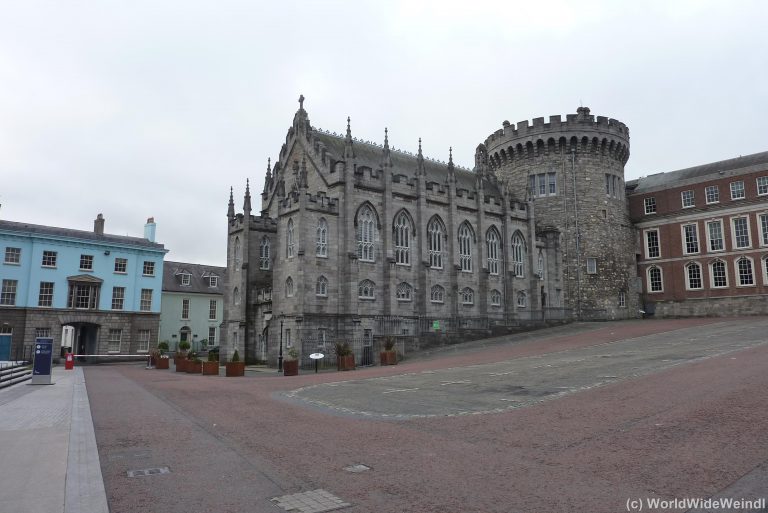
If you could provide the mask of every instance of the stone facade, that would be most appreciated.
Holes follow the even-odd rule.
[[[252,215],[250,187],[246,187],[242,213],[236,214],[231,192],[228,213],[228,247],[221,357],[230,358],[235,349],[250,358],[275,361],[282,338],[284,348],[314,339],[321,347],[324,341],[360,339],[364,344],[384,335],[421,336],[429,332],[458,332],[464,328],[501,326],[571,316],[560,300],[564,288],[560,226],[538,220],[539,205],[522,190],[498,179],[484,154],[478,153],[474,170],[456,167],[449,152],[448,163],[424,158],[420,147],[416,155],[391,149],[386,131],[383,145],[353,139],[349,122],[344,136],[313,128],[302,105],[296,114],[274,167],[268,166],[260,215]]]

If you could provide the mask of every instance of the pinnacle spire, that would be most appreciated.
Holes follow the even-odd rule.
[[[271,167],[271,158],[268,157],[268,163],[265,180],[263,193],[268,193],[268,192],[271,187],[272,180]]]
[[[455,180],[455,169],[452,156],[452,147],[450,147],[449,150],[449,155],[448,170],[448,174],[449,180]]]
[[[344,158],[354,158],[355,156],[353,145],[353,141],[351,131],[351,120],[348,115],[347,122],[347,128],[346,132],[345,143]]]
[[[417,175],[421,175],[425,174],[424,167],[424,159],[422,151],[422,140],[419,136],[418,142],[417,165]]]
[[[243,211],[246,216],[250,215],[251,209],[251,199],[249,187],[249,180],[247,177],[246,182],[246,190],[244,200]]]
[[[229,199],[227,216],[230,221],[234,220],[235,215],[234,206],[233,192],[233,188],[231,186],[230,191],[230,195]]]
[[[389,145],[388,140],[388,130],[385,126],[385,136],[382,157],[382,166],[392,167],[392,163]]]

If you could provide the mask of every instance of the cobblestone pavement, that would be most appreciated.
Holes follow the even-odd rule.
[[[86,368],[86,377],[111,513],[142,511],[207,511],[240,512],[283,511],[271,499],[320,490],[352,505],[342,511],[361,512],[624,512],[628,498],[708,497],[720,493],[765,494],[765,463],[768,459],[768,372],[768,318],[733,320],[701,319],[584,324],[447,350],[428,359],[415,359],[395,367],[293,377],[223,378],[185,375],[121,365]],[[126,471],[168,466],[170,473],[129,479]],[[455,415],[461,411],[492,412],[503,398],[521,399],[516,406],[497,413]],[[362,465],[370,469],[359,473],[344,470]],[[384,418],[384,414],[402,414],[403,418]],[[408,387],[427,390],[405,392]]]

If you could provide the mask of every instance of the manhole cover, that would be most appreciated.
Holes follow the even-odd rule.
[[[320,513],[339,509],[351,506],[351,504],[346,502],[330,493],[322,489],[276,497],[270,500],[281,508],[288,512],[303,513]]]
[[[170,473],[170,469],[167,467],[158,467],[160,468],[155,468],[135,470],[131,470],[127,471],[128,477],[138,477],[156,475],[166,474]]]
[[[367,466],[362,464],[355,464],[345,467],[344,466],[344,470],[354,473],[355,473],[363,472],[371,469]]]

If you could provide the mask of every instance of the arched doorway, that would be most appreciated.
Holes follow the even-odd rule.
[[[184,342],[188,342],[191,347],[192,341],[191,330],[188,326],[184,326],[180,329],[179,334],[179,343]]]

